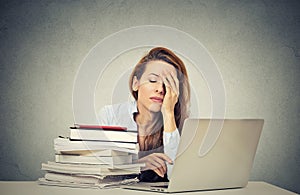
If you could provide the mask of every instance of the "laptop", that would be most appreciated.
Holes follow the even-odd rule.
[[[120,186],[125,189],[149,191],[164,192],[184,192],[204,190],[214,190],[240,188],[245,187],[248,182],[256,151],[264,122],[264,119],[192,119],[190,118],[185,120],[183,127],[180,141],[177,152],[177,156],[174,162],[173,170],[168,182],[158,182],[154,183],[140,182],[130,185]],[[207,140],[210,142],[207,146]],[[206,151],[202,152],[205,147]]]

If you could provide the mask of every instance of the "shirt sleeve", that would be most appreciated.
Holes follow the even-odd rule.
[[[111,119],[112,117],[109,111],[108,106],[104,106],[100,111],[98,117],[99,124],[104,125],[112,125],[111,123]]]
[[[176,157],[178,147],[180,139],[180,135],[178,129],[174,130],[176,131],[170,132],[165,132],[163,133],[164,151],[165,154],[172,159],[173,162],[173,164]],[[168,178],[170,178],[172,171],[173,165],[171,165],[167,163],[167,174]]]

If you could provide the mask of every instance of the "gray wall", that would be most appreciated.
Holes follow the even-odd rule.
[[[265,119],[265,124],[251,175],[251,180],[261,180],[300,193],[300,150],[300,121],[300,19],[300,2],[295,0],[279,1],[268,0],[242,1],[127,1],[9,1],[1,1],[0,16],[0,65],[1,117],[0,160],[0,180],[34,180],[44,175],[40,168],[42,163],[54,158],[53,139],[61,134],[65,134],[69,125],[73,124],[72,101],[72,88],[77,69],[85,56],[93,46],[107,36],[122,29],[140,25],[154,24],[170,26],[186,32],[196,38],[208,49],[218,65],[226,86],[227,104],[226,117],[252,117]]]

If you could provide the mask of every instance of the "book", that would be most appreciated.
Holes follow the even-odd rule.
[[[126,127],[112,126],[82,125],[75,124],[75,126],[70,128],[70,137],[59,137],[54,139],[55,162],[42,163],[42,170],[46,171],[45,176],[38,179],[38,183],[42,185],[65,186],[83,188],[109,188],[118,187],[123,184],[138,182],[137,176],[141,171],[141,167],[145,167],[145,163],[136,163],[138,158],[139,146],[137,142],[137,131],[128,131]]]
[[[72,155],[89,156],[120,156],[129,155],[129,152],[121,151],[110,149],[105,149],[101,150],[83,150],[65,151],[56,151],[56,154]]]
[[[63,173],[47,172],[44,177],[47,180],[54,181],[69,182],[78,183],[91,184],[95,184],[99,183],[99,182],[104,180],[104,177],[102,176],[91,175],[69,174]]]
[[[81,188],[96,189],[100,187],[96,184],[92,183],[84,183],[70,182],[58,181],[48,180],[45,178],[39,178],[37,182],[40,185],[55,186],[66,187],[77,188]]]
[[[82,124],[74,124],[74,126],[69,128],[74,129],[93,129],[108,130],[122,131],[126,131],[127,129],[127,127],[117,126],[108,126],[98,125]]]
[[[113,149],[114,150],[132,153],[138,153],[139,149],[138,143],[134,143],[116,142],[111,142],[93,141],[73,140],[71,140],[67,138],[61,137],[59,137],[54,139],[54,149],[57,151],[64,151],[93,150]]]
[[[54,181],[79,183],[92,184],[105,183],[117,181],[127,179],[136,177],[136,174],[120,176],[99,176],[95,175],[75,174],[67,174],[63,173],[47,172],[44,177],[47,180]]]
[[[70,128],[70,139],[73,140],[82,140],[101,141],[120,142],[138,143],[137,142],[137,131],[117,131],[113,130],[93,129],[74,129]]]
[[[66,176],[67,177],[61,176],[63,177],[59,176],[60,181],[56,178],[58,177],[53,175],[49,177],[52,179],[56,179],[56,180],[50,180],[48,175],[48,179],[44,178],[40,178],[38,179],[38,183],[39,185],[58,186],[68,187],[77,188],[98,188],[102,189],[109,188],[115,188],[120,186],[121,185],[128,185],[133,183],[137,183],[138,181],[137,177],[132,177],[126,178],[128,177],[123,177],[112,179],[111,180],[111,181],[104,180],[100,180],[99,179],[97,183],[89,183],[77,182],[81,180],[91,182],[91,180],[87,180],[82,178],[82,177],[77,178],[77,176],[74,176],[70,175],[70,177]]]
[[[47,166],[54,167],[58,167],[62,169],[69,167],[81,170],[81,169],[83,170],[87,168],[94,169],[98,170],[99,168],[103,170],[118,169],[128,169],[144,167],[145,165],[145,163],[138,163],[122,164],[118,165],[108,164],[99,165],[95,164],[83,164],[65,163],[59,163],[51,161],[48,161],[47,164],[44,163],[44,165],[49,165]]]
[[[127,164],[132,163],[132,155],[114,156],[90,156],[72,155],[56,154],[55,157],[55,162],[66,163],[70,163],[93,164]]]
[[[69,174],[86,175],[101,176],[102,180],[105,176],[128,175],[135,174],[139,174],[140,172],[140,168],[146,165],[142,163],[131,164],[117,165],[97,165],[79,164],[63,163],[49,162],[46,164],[47,163],[42,163],[42,170],[50,172]]]

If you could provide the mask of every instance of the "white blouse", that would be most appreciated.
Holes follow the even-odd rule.
[[[122,126],[126,127],[131,130],[137,130],[137,125],[135,121],[134,120],[134,115],[137,111],[137,108],[135,100],[134,102],[126,102],[118,104],[111,105],[107,105],[102,108],[99,113],[99,124],[104,125],[115,125]],[[163,132],[163,137],[164,153],[174,161],[176,157],[177,149],[179,144],[180,136],[178,129],[174,130],[176,131],[170,132]],[[168,178],[170,178],[172,171],[173,165],[166,163],[167,165],[167,172]]]

